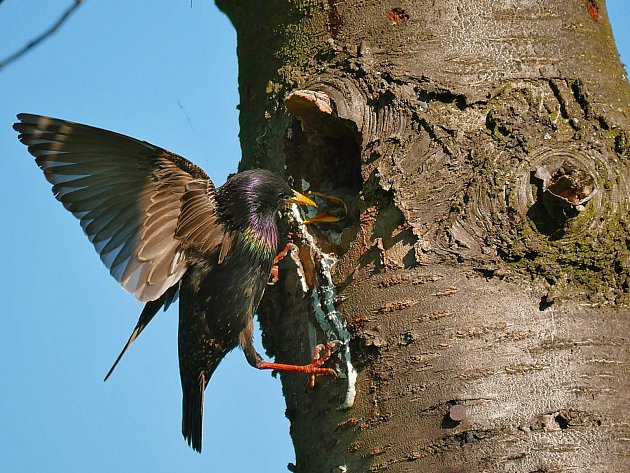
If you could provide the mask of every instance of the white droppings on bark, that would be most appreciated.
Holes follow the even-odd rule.
[[[298,273],[298,278],[301,284],[302,290],[305,296],[309,289],[307,281],[302,264],[301,263],[298,251],[296,246],[290,249],[289,255],[296,265],[297,275]]]
[[[320,327],[329,341],[340,341],[339,351],[343,365],[340,376],[347,378],[347,387],[346,396],[341,408],[347,409],[353,406],[356,394],[357,371],[352,364],[350,349],[350,334],[341,315],[334,306],[337,294],[332,278],[332,268],[336,260],[336,255],[325,253],[317,246],[313,237],[308,230],[307,226],[303,224],[303,219],[297,205],[293,204],[291,208],[294,218],[302,233],[304,242],[309,248],[313,256],[316,269],[315,280],[315,286],[312,291],[312,308]],[[296,262],[298,267],[298,276],[301,280],[304,293],[309,290],[299,258]]]

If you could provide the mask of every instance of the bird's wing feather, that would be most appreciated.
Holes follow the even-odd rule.
[[[221,246],[224,233],[223,226],[217,221],[214,185],[201,169],[186,159],[146,142],[112,132],[63,120],[21,113],[14,127],[20,134],[19,138],[27,147],[53,187],[54,196],[80,220],[83,229],[112,275],[123,287],[144,302],[156,300],[178,281],[186,270],[185,249],[194,248],[204,252],[216,250]]]
[[[178,239],[195,248],[203,253],[207,253],[216,249],[222,241],[225,235],[225,227],[217,224],[216,219],[209,219],[207,215],[215,215],[216,203],[214,199],[208,199],[208,194],[214,197],[215,191],[210,180],[194,180],[186,184],[182,199],[181,212],[177,224],[175,235]]]

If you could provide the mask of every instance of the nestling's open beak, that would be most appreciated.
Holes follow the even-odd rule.
[[[338,222],[346,218],[348,211],[346,203],[341,199],[337,197],[313,191],[310,191],[311,194],[334,203],[340,208],[332,214],[326,211],[320,212],[315,216],[304,221],[303,222],[304,225],[315,223],[333,223]]]
[[[293,191],[294,195],[293,197],[288,199],[287,202],[292,203],[294,203],[300,205],[308,205],[316,208],[317,204],[312,200],[304,195],[294,190]]]

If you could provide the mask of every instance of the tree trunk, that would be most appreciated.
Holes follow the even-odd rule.
[[[339,379],[318,378],[315,389],[306,389],[304,377],[289,374],[281,376],[297,461],[289,469],[300,472],[429,471],[477,472],[630,471],[630,382],[628,363],[630,245],[628,211],[630,204],[630,88],[616,51],[603,0],[423,0],[407,1],[217,0],[237,29],[240,71],[242,168],[265,167],[292,177],[294,188],[311,189],[344,198],[349,216],[340,223],[301,225],[292,238],[300,248],[280,266],[280,283],[269,290],[259,312],[267,351],[280,362],[307,363],[315,344],[336,339],[341,342],[335,355]]]

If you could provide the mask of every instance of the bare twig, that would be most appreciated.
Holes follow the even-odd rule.
[[[1,71],[4,67],[18,59],[56,32],[66,21],[71,15],[85,0],[74,0],[74,2],[60,17],[50,28],[18,50],[0,62],[0,69]],[[1,3],[4,0],[0,0]]]

